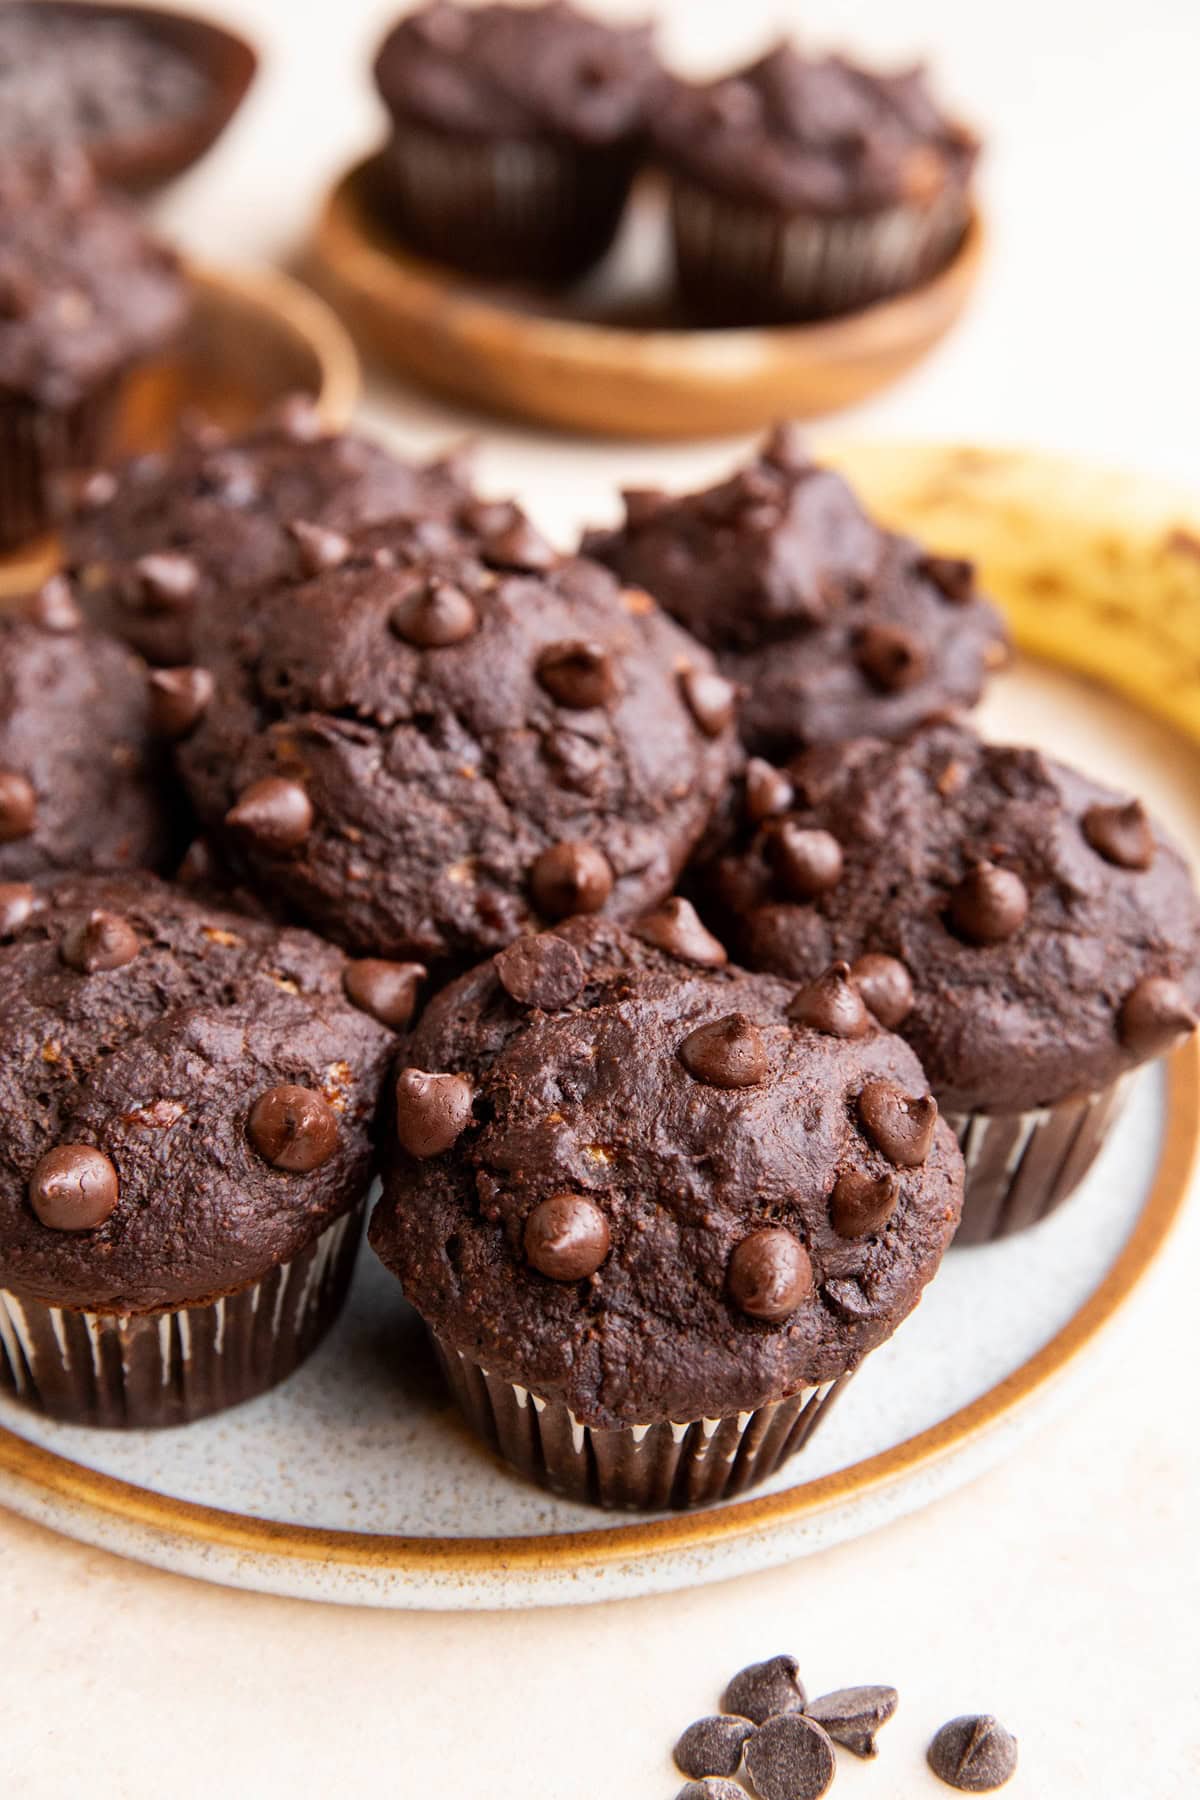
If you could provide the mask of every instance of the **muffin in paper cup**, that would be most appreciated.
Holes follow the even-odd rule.
[[[480,1438],[521,1474],[572,1500],[645,1512],[713,1503],[762,1481],[802,1448],[862,1360],[915,1306],[959,1220],[962,1158],[910,1051],[873,1021],[841,968],[804,987],[735,970],[686,900],[673,899],[629,928],[585,917],[516,943],[438,995],[400,1051],[382,1197],[369,1229],[372,1244],[426,1324],[458,1405]]]

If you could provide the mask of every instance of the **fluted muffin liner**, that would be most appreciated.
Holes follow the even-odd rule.
[[[337,1220],[295,1256],[250,1285],[201,1305],[123,1314],[59,1307],[0,1289],[0,1386],[35,1409],[65,1422],[109,1428],[149,1428],[185,1424],[249,1400],[281,1382],[308,1357],[337,1318],[349,1287],[361,1238],[365,1208],[361,1207]]]
[[[1091,1168],[1119,1115],[1130,1087],[1125,1077],[1092,1095],[1068,1099],[1050,1107],[1013,1114],[968,1113],[944,1115],[956,1133],[964,1157],[965,1183],[962,1219],[952,1244],[957,1247],[974,1246],[997,1240],[1036,1225],[1070,1197]]]
[[[434,1348],[460,1410],[478,1435],[519,1473],[564,1498],[608,1508],[642,1511],[679,1510],[723,1501],[764,1481],[805,1445],[854,1371],[737,1415],[609,1428],[588,1427],[562,1402],[548,1400],[484,1368],[431,1332]]]
[[[125,375],[110,380],[72,408],[54,409],[17,397],[0,398],[0,552],[15,549],[38,538],[52,527],[60,513],[55,494],[56,485],[67,473],[95,466],[107,451]]]
[[[918,286],[947,264],[961,243],[970,215],[964,192],[950,188],[927,205],[898,205],[866,214],[835,217],[781,212],[734,201],[677,177],[671,185],[671,212],[678,282],[683,296],[697,312],[719,323],[736,324],[824,317],[849,312]]]

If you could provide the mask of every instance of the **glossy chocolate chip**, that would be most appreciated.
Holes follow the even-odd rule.
[[[1122,805],[1095,805],[1085,813],[1082,823],[1083,833],[1090,846],[1109,863],[1129,870],[1144,871],[1151,866],[1155,853],[1155,841],[1150,821],[1141,802],[1136,799]]]
[[[15,770],[0,769],[0,843],[12,842],[31,835],[35,825],[37,814],[37,798],[34,788],[26,776]]]
[[[751,1317],[774,1324],[786,1319],[810,1294],[814,1285],[811,1260],[805,1247],[788,1231],[779,1227],[769,1227],[750,1234],[735,1247],[729,1262],[728,1281],[730,1296],[737,1307]]]
[[[423,964],[371,958],[348,961],[343,978],[344,990],[351,1003],[395,1031],[404,1028],[413,1016],[420,984],[427,972]]]
[[[415,647],[429,649],[449,647],[464,641],[474,633],[479,623],[477,611],[471,599],[457,586],[438,577],[432,577],[422,583],[397,604],[390,616],[390,627],[396,635]]]
[[[337,1114],[324,1095],[312,1089],[290,1084],[282,1084],[266,1091],[255,1101],[247,1120],[247,1134],[254,1148],[264,1160],[284,1171],[301,1174],[310,1173],[325,1163],[336,1149],[339,1131]]]
[[[871,1013],[885,1029],[895,1030],[909,1014],[914,1003],[914,990],[907,967],[899,959],[880,953],[866,953],[851,965],[851,979]]]
[[[300,567],[305,575],[312,576],[342,566],[351,556],[351,543],[345,535],[335,530],[304,520],[293,520],[287,528],[295,544]]]
[[[725,1715],[715,1715],[697,1720],[684,1731],[675,1745],[673,1755],[679,1772],[694,1778],[733,1776],[740,1767],[744,1744],[757,1728],[751,1720]]]
[[[1004,1785],[1015,1772],[1018,1760],[1017,1740],[992,1715],[966,1715],[953,1719],[941,1727],[928,1747],[927,1760],[931,1771],[946,1785],[965,1792],[990,1792]]]
[[[770,839],[770,856],[780,881],[790,898],[800,901],[809,900],[836,887],[842,876],[844,860],[841,846],[832,834],[823,829],[803,827],[793,820],[785,820],[772,831]]]
[[[560,1193],[538,1204],[527,1218],[523,1238],[526,1257],[533,1268],[550,1279],[568,1283],[587,1278],[595,1274],[608,1255],[611,1245],[610,1229],[604,1214],[596,1204],[585,1196],[572,1193]]]
[[[142,949],[141,940],[125,918],[97,908],[64,935],[59,949],[62,961],[80,973],[89,974],[116,970],[132,962]]]
[[[750,820],[757,823],[788,811],[793,802],[794,792],[791,781],[784,772],[761,758],[750,758],[747,764],[744,778],[745,788],[745,810]]]
[[[879,1150],[894,1166],[917,1167],[925,1162],[932,1144],[938,1113],[937,1103],[931,1095],[912,1097],[896,1084],[884,1079],[875,1079],[865,1083],[858,1100],[859,1118],[866,1133]]]
[[[469,1078],[451,1073],[430,1073],[409,1067],[400,1072],[395,1086],[396,1131],[399,1142],[408,1153],[422,1160],[442,1154],[455,1143],[473,1119],[474,1087]]]
[[[819,1800],[832,1783],[836,1767],[836,1758],[832,1743],[820,1725],[800,1713],[790,1713],[768,1719],[754,1734],[745,1748],[745,1766],[759,1800]]]
[[[780,1654],[764,1661],[747,1666],[730,1679],[721,1698],[722,1712],[745,1717],[760,1725],[774,1715],[803,1711],[807,1697],[795,1657],[787,1654]]]
[[[911,687],[923,678],[928,666],[928,657],[920,641],[912,634],[900,628],[881,624],[873,624],[865,627],[858,635],[855,645],[855,657],[859,667],[870,682],[884,692],[901,692]]]
[[[241,794],[225,820],[227,827],[259,848],[272,853],[284,853],[297,848],[306,840],[314,822],[313,808],[305,788],[298,782],[282,777],[267,777],[252,784]]]
[[[147,610],[171,613],[190,607],[200,583],[200,570],[191,558],[176,552],[153,552],[138,558],[134,566],[138,595]]]
[[[717,938],[707,930],[690,901],[674,895],[640,917],[632,927],[633,935],[681,960],[703,967],[714,968],[724,966],[728,960],[727,952]]]
[[[42,630],[57,635],[66,635],[77,631],[82,623],[82,615],[73,595],[70,584],[65,576],[58,574],[49,578],[28,601],[25,608],[27,618]]]
[[[950,901],[950,919],[957,933],[971,943],[987,945],[1004,941],[1016,935],[1025,923],[1029,909],[1029,896],[1023,880],[1014,872],[984,860],[972,868],[953,891]]]
[[[612,870],[604,854],[586,840],[571,840],[553,845],[538,857],[531,870],[530,885],[535,905],[544,916],[553,919],[565,918],[577,914],[598,912],[604,905],[612,890],[614,879]]]
[[[116,1169],[108,1157],[91,1145],[69,1144],[56,1147],[41,1157],[30,1176],[28,1192],[31,1205],[40,1222],[51,1229],[66,1231],[84,1231],[96,1229],[111,1216],[119,1201],[119,1182]]]
[[[830,1199],[830,1220],[839,1237],[850,1239],[871,1235],[881,1230],[895,1211],[898,1195],[895,1177],[885,1174],[877,1177],[861,1171],[844,1171],[836,1180]]]
[[[584,966],[573,945],[552,932],[519,938],[496,956],[495,963],[496,973],[506,992],[518,1003],[548,1012],[561,1010],[577,997],[585,985]]]
[[[747,1087],[763,1081],[767,1073],[768,1063],[765,1043],[757,1025],[742,1013],[734,1013],[697,1027],[679,1045],[677,1054],[684,1067],[693,1078],[708,1085],[728,1089]]]
[[[151,670],[148,676],[149,712],[150,729],[159,735],[174,740],[183,739],[196,727],[212,700],[214,689],[213,678],[207,669],[190,666]]]
[[[863,1036],[870,1030],[870,1018],[862,997],[851,979],[851,968],[844,962],[838,962],[797,994],[787,1009],[787,1017],[793,1022],[829,1036],[845,1039],[855,1039]]]
[[[483,560],[494,567],[525,573],[546,573],[559,562],[558,554],[527,518],[517,513],[508,524],[485,535],[481,552]]]
[[[730,726],[734,718],[736,702],[736,687],[719,674],[687,668],[680,676],[680,685],[686,702],[698,726],[707,736],[717,737]]]
[[[810,1702],[806,1709],[806,1715],[817,1722],[834,1742],[866,1760],[877,1755],[876,1737],[879,1730],[895,1714],[898,1704],[897,1689],[884,1685],[868,1685],[834,1691]]]
[[[927,579],[937,588],[944,598],[956,604],[963,604],[970,599],[974,590],[975,568],[970,560],[934,555],[924,555],[917,562],[918,573]]]
[[[37,910],[38,902],[36,892],[30,884],[22,882],[0,883],[0,941],[9,940],[18,935]]]
[[[601,645],[584,640],[571,640],[550,645],[539,654],[536,667],[537,677],[542,686],[559,705],[574,709],[590,709],[607,705],[616,696],[617,682],[612,656]]]
[[[1124,1048],[1137,1059],[1144,1060],[1164,1053],[1192,1032],[1197,1025],[1197,1016],[1181,984],[1167,977],[1149,976],[1139,981],[1123,1000],[1118,1017],[1118,1036]]]

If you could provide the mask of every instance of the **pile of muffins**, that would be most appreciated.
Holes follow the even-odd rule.
[[[749,465],[703,494],[627,493],[625,523],[561,554],[512,503],[479,496],[460,458],[417,467],[356,436],[332,436],[296,401],[237,439],[197,428],[172,451],[92,475],[64,528],[65,569],[0,624],[0,1379],[28,1404],[73,1422],[135,1427],[186,1422],[264,1391],[316,1345],[345,1297],[373,1178],[383,1179],[369,1239],[425,1323],[464,1415],[513,1467],[560,1493],[610,1506],[661,1508],[716,1501],[766,1477],[805,1442],[861,1362],[913,1310],[953,1237],[979,1243],[1034,1223],[1069,1194],[1098,1151],[1128,1073],[1192,1031],[1200,998],[1199,906],[1182,859],[1137,804],[1034,752],[983,743],[963,717],[1008,653],[1003,623],[968,566],[883,529],[785,427]]]

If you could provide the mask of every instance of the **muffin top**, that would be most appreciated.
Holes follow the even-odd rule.
[[[376,80],[385,103],[397,116],[438,132],[477,138],[561,137],[599,146],[627,138],[643,129],[648,90],[660,78],[649,27],[607,25],[578,12],[562,0],[535,6],[500,4],[466,7],[435,0],[401,19],[382,44],[375,65]]]
[[[0,883],[60,870],[114,870],[164,865],[180,823],[163,788],[163,756],[150,730],[144,665],[124,646],[83,624],[64,580],[54,577],[40,592],[0,615]]]
[[[664,894],[706,824],[729,769],[733,750],[731,693],[706,654],[639,591],[622,591],[608,571],[580,560],[558,559],[514,507],[480,505],[470,510],[475,536],[430,523],[414,530],[387,526],[361,535],[339,564],[298,585],[278,587],[254,599],[236,620],[211,612],[204,622],[202,656],[212,696],[197,726],[178,748],[178,764],[201,816],[263,888],[334,940],[372,953],[438,962],[487,954],[523,931],[579,910],[628,917]]]
[[[715,652],[724,673],[740,687],[738,730],[749,748],[762,755],[787,755],[804,745],[864,735],[899,736],[930,716],[978,701],[988,670],[1008,660],[1006,630],[996,609],[979,595],[970,563],[928,554],[917,543],[876,527],[841,476],[812,462],[793,427],[774,431],[756,460],[709,490],[676,497],[645,489],[626,493],[626,522],[618,531],[587,533],[583,550],[652,593],[661,605]]]
[[[99,193],[84,158],[61,152],[55,157],[6,158],[0,166],[0,390],[46,408],[69,409],[133,362],[157,350],[181,327],[188,309],[187,287],[174,254],[147,232],[134,208],[122,199]]]
[[[64,533],[65,558],[84,609],[98,624],[129,642],[153,663],[186,664],[193,654],[193,619],[216,599],[319,566],[328,548],[327,536],[387,518],[450,514],[467,496],[463,469],[455,458],[418,467],[355,435],[326,434],[312,401],[297,394],[241,436],[228,438],[207,425],[185,435],[170,453],[139,456],[113,472],[99,471],[83,483]]]
[[[585,1424],[604,1426],[724,1416],[841,1375],[898,1325],[935,1271],[959,1217],[962,1159],[907,1045],[875,1024],[839,970],[808,989],[731,968],[685,902],[675,901],[627,931],[607,921],[577,919],[509,948],[438,995],[401,1051],[383,1197],[372,1224],[371,1241],[434,1332],[490,1370],[570,1407]]]
[[[391,1033],[345,995],[346,959],[318,939],[205,907],[178,890],[140,873],[135,877],[65,877],[26,892],[21,905],[6,891],[0,927],[0,1286],[55,1304],[132,1311],[209,1299],[248,1283],[295,1254],[365,1194],[371,1171],[373,1122]]]
[[[737,200],[820,214],[868,213],[898,205],[926,206],[946,192],[964,189],[979,152],[976,138],[938,108],[921,67],[890,76],[870,72],[839,56],[809,58],[784,41],[746,69],[705,86],[672,82],[654,110],[653,129],[657,146],[668,165]]]
[[[933,727],[900,746],[869,739],[811,750],[782,772],[752,761],[746,772],[744,834],[710,873],[716,908],[747,963],[798,979],[809,979],[836,957],[846,959],[867,1002],[913,1045],[943,1106],[954,1111],[1018,1112],[1101,1090],[1128,1068],[1167,1049],[1193,1028],[1200,997],[1200,907],[1184,860],[1139,804],[1032,750],[986,745],[965,727]]]

